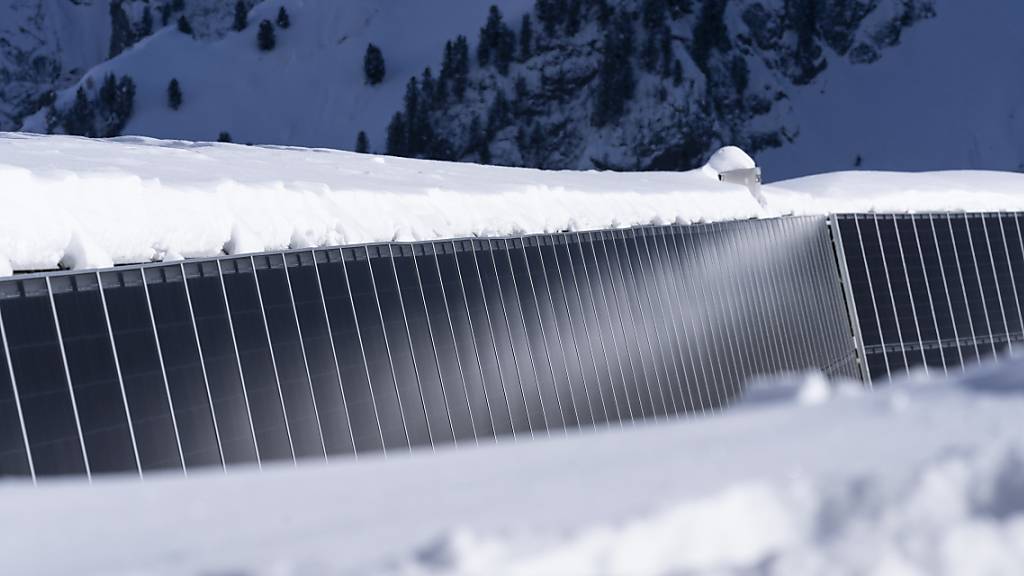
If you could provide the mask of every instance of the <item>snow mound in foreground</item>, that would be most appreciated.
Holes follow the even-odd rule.
[[[382,572],[406,575],[499,575],[566,574],[580,575],[741,574],[785,575],[790,574],[1017,574],[1024,563],[1024,446],[1014,446],[940,458],[919,468],[913,480],[890,495],[870,477],[848,479],[838,484],[818,485],[799,478],[781,486],[759,483],[733,486],[707,498],[668,506],[663,510],[622,523],[594,526],[573,534],[527,532],[503,535],[456,530],[419,549],[413,556]]]
[[[11,521],[0,524],[0,574],[236,574],[250,576],[306,574],[421,576],[572,574],[842,575],[1017,575],[1024,562],[1024,456],[1022,359],[973,368],[965,375],[920,374],[869,393],[845,393],[843,383],[823,382],[817,375],[788,376],[758,385],[775,395],[756,394],[726,413],[707,418],[624,427],[386,459],[370,458],[300,466],[265,464],[262,471],[235,468],[183,477],[148,473],[144,483],[133,476],[61,481],[0,483],[0,508]]]

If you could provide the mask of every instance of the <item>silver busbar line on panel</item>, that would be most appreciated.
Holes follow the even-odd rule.
[[[755,376],[815,368],[834,376],[860,377],[853,332],[867,334],[860,350],[877,376],[880,356],[922,354],[921,339],[936,340],[920,327],[877,334],[881,322],[851,326],[830,231],[823,216],[709,224],[659,226],[488,239],[479,238],[327,248],[120,267],[109,270],[25,275],[0,282],[0,475],[36,477],[179,471],[313,461],[469,445],[713,414],[730,406]],[[874,219],[839,219],[844,246],[874,255],[890,236]],[[889,256],[872,281],[888,290],[894,279],[919,278],[921,271]],[[973,324],[953,340],[995,347],[1007,321],[986,319],[984,340]],[[994,232],[990,223],[966,257],[1003,258],[1007,250],[980,249],[979,240]],[[907,296],[895,289],[884,293],[888,311]],[[875,302],[856,298],[857,311],[876,314]],[[865,265],[842,261],[858,284]],[[856,227],[857,240],[847,241],[849,222]],[[869,227],[873,244],[860,240]]]

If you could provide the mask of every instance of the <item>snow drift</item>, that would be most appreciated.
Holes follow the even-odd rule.
[[[0,252],[16,270],[95,267],[121,263],[353,243],[535,233],[565,230],[611,228],[640,224],[747,218],[766,215],[744,186],[723,185],[704,172],[631,174],[584,172],[552,172],[421,161],[325,150],[166,141],[138,138],[108,140],[0,134]]]
[[[636,173],[545,171],[402,159],[329,150],[154,140],[137,136],[106,140],[0,133],[0,273],[40,269],[105,267],[113,264],[357,243],[518,234],[625,227],[634,225],[727,220],[795,214],[823,214],[847,211],[979,211],[1024,210],[1024,175],[992,172],[960,172],[912,174],[852,172],[821,175],[764,186],[765,208],[743,186],[718,182],[719,171],[753,167],[754,161],[739,148],[724,148],[702,169],[680,173]]]
[[[0,483],[0,572],[7,574],[242,574],[253,576],[289,574],[474,575],[837,574],[1017,575],[1024,560],[1024,438],[1019,421],[1024,400],[1020,359],[974,368],[965,375],[904,380],[871,393],[853,394],[841,383],[820,394],[821,377],[793,375],[758,386],[771,391],[714,418],[659,423],[461,450],[305,466],[277,465],[256,469],[174,476],[107,478],[88,485],[80,480]]]

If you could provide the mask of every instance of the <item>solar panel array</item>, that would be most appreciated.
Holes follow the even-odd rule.
[[[1009,353],[1024,340],[1024,325],[1021,303],[1024,298],[1024,246],[1019,215],[1011,213],[906,215],[880,214],[836,215],[834,219],[838,245],[843,254],[844,272],[857,321],[858,339],[869,380],[876,382],[907,374],[913,369],[948,372],[989,357]]]
[[[733,401],[753,375],[818,366],[831,374],[856,375],[855,355],[827,227],[823,218],[790,218],[692,226],[667,226],[509,238],[400,243],[287,252],[11,278],[0,283],[0,475],[42,476],[200,469],[402,452],[418,447],[464,445],[716,413]]]

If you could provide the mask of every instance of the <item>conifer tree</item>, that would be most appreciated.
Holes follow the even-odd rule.
[[[129,18],[120,0],[112,0],[109,6],[109,11],[111,19],[111,34],[109,48],[109,57],[112,58],[118,55],[133,44],[134,40],[134,35]]]
[[[667,8],[672,18],[678,18],[692,12],[692,0],[665,0]]]
[[[491,63],[492,59],[498,49],[504,27],[501,11],[496,5],[492,5],[489,10],[489,14],[485,25],[480,31],[477,49],[477,56],[478,62],[481,67],[486,67]]]
[[[355,152],[365,154],[369,152],[369,143],[368,138],[365,131],[360,131],[357,136],[355,147]]]
[[[582,23],[582,4],[581,0],[568,0],[565,10],[565,26],[566,34],[571,37],[576,35],[580,30]]]
[[[407,156],[407,129],[405,119],[402,113],[399,112],[394,115],[387,128],[386,147],[386,154],[393,156]]]
[[[729,67],[730,78],[737,94],[741,95],[745,93],[749,85],[749,68],[745,58],[741,55],[737,54],[730,60]]]
[[[105,136],[111,137],[120,135],[133,114],[134,110],[134,102],[136,91],[136,86],[131,76],[125,75],[117,82],[117,90],[112,113],[112,121],[107,125]]]
[[[443,54],[442,64],[440,74],[440,79],[445,82],[449,81],[453,78],[455,67],[455,62],[454,47],[452,41],[450,40],[446,42]]]
[[[659,58],[658,41],[655,33],[651,30],[647,35],[641,54],[640,60],[642,66],[645,71],[651,72],[655,70],[657,66]]]
[[[805,84],[811,80],[824,69],[827,62],[821,59],[821,49],[815,40],[818,36],[818,2],[811,0],[791,0],[787,17],[791,28],[795,30],[797,37],[797,43],[795,53],[796,64],[799,70],[799,76],[794,80],[799,84]]]
[[[244,0],[237,0],[234,7],[234,16],[232,28],[238,32],[243,31],[248,25],[248,8]]]
[[[229,143],[234,142],[229,132],[223,131],[218,134],[217,141],[223,143]]]
[[[432,69],[428,66],[424,71],[421,78],[420,86],[422,105],[425,111],[434,109],[434,101],[437,89],[437,83],[433,75]]]
[[[550,37],[554,35],[560,20],[558,12],[559,8],[556,0],[535,0],[534,10],[545,34]]]
[[[277,26],[283,29],[288,29],[290,26],[290,17],[284,6],[281,6],[277,14],[276,20]]]
[[[105,78],[99,92],[99,100],[95,109],[99,114],[99,134],[104,137],[112,137],[120,134],[133,113],[135,90],[135,86],[131,77],[126,75],[119,80],[112,74],[108,74]]]
[[[471,120],[469,128],[467,147],[467,153],[479,153],[481,148],[484,144],[486,138],[484,134],[482,123],[479,115],[474,114]]]
[[[404,98],[404,116],[407,134],[405,141],[405,154],[412,157],[416,157],[426,151],[430,137],[430,131],[428,114],[423,99],[423,95],[416,77],[412,77],[407,84],[406,92]]]
[[[501,130],[510,124],[511,120],[511,109],[505,93],[503,89],[499,88],[496,92],[495,97],[488,111],[488,115],[486,131],[487,137],[490,141]]]
[[[179,32],[192,36],[194,32],[192,27],[189,21],[185,15],[181,15],[177,22],[177,27]]]
[[[265,19],[260,22],[258,34],[257,33],[258,46],[261,51],[270,51],[274,49],[276,45],[276,35],[273,24],[268,20]]]
[[[706,73],[709,59],[712,50],[726,51],[731,47],[724,21],[724,16],[726,0],[704,0],[693,31],[693,38],[691,48],[691,53],[696,64]]]
[[[532,21],[529,14],[524,14],[520,27],[519,40],[519,61],[527,61],[532,55],[533,51],[533,36]]]
[[[172,78],[167,88],[168,106],[173,110],[178,110],[182,103],[182,95],[179,83],[176,78]]]
[[[651,31],[658,29],[666,24],[667,6],[666,0],[644,0],[642,7],[642,17],[643,25],[646,30]]]
[[[118,94],[117,85],[117,79],[111,72],[105,76],[99,92],[99,102],[102,109],[111,110],[116,106],[116,102]]]
[[[499,36],[495,61],[497,70],[501,75],[505,76],[509,73],[510,65],[515,58],[516,40],[514,31],[502,23]]]
[[[545,138],[543,129],[540,123],[535,123],[530,134],[528,148],[533,158],[533,164],[535,167],[544,168],[544,144]]]
[[[672,68],[674,57],[672,42],[672,37],[671,30],[666,26],[661,29],[660,40],[660,70],[662,77],[666,78],[672,75]]]
[[[479,163],[487,165],[492,163],[492,153],[490,149],[490,141],[486,139],[481,143],[479,150]]]
[[[463,99],[468,85],[469,65],[469,50],[468,41],[465,36],[461,35],[456,38],[453,48],[453,92],[459,101]]]
[[[529,89],[526,79],[522,76],[517,76],[514,86],[513,113],[518,116],[521,115],[525,112],[526,105],[526,101],[529,96]]]
[[[375,85],[379,84],[384,80],[386,73],[386,68],[383,53],[375,44],[369,43],[364,58],[364,70],[365,82],[370,85]]]
[[[603,56],[600,69],[596,100],[592,120],[595,126],[602,127],[618,119],[625,112],[625,104],[632,98],[635,88],[635,79],[632,66],[633,38],[632,23],[627,13],[623,12],[617,16],[612,26],[606,31],[603,43]]]
[[[63,122],[64,131],[68,134],[82,136],[95,137],[95,131],[94,125],[95,121],[95,116],[93,108],[87,97],[83,88],[79,87],[76,93],[75,100],[73,104],[65,116]]]
[[[136,35],[139,40],[152,34],[153,32],[154,23],[152,13],[150,6],[146,5],[143,10],[143,12]]]

